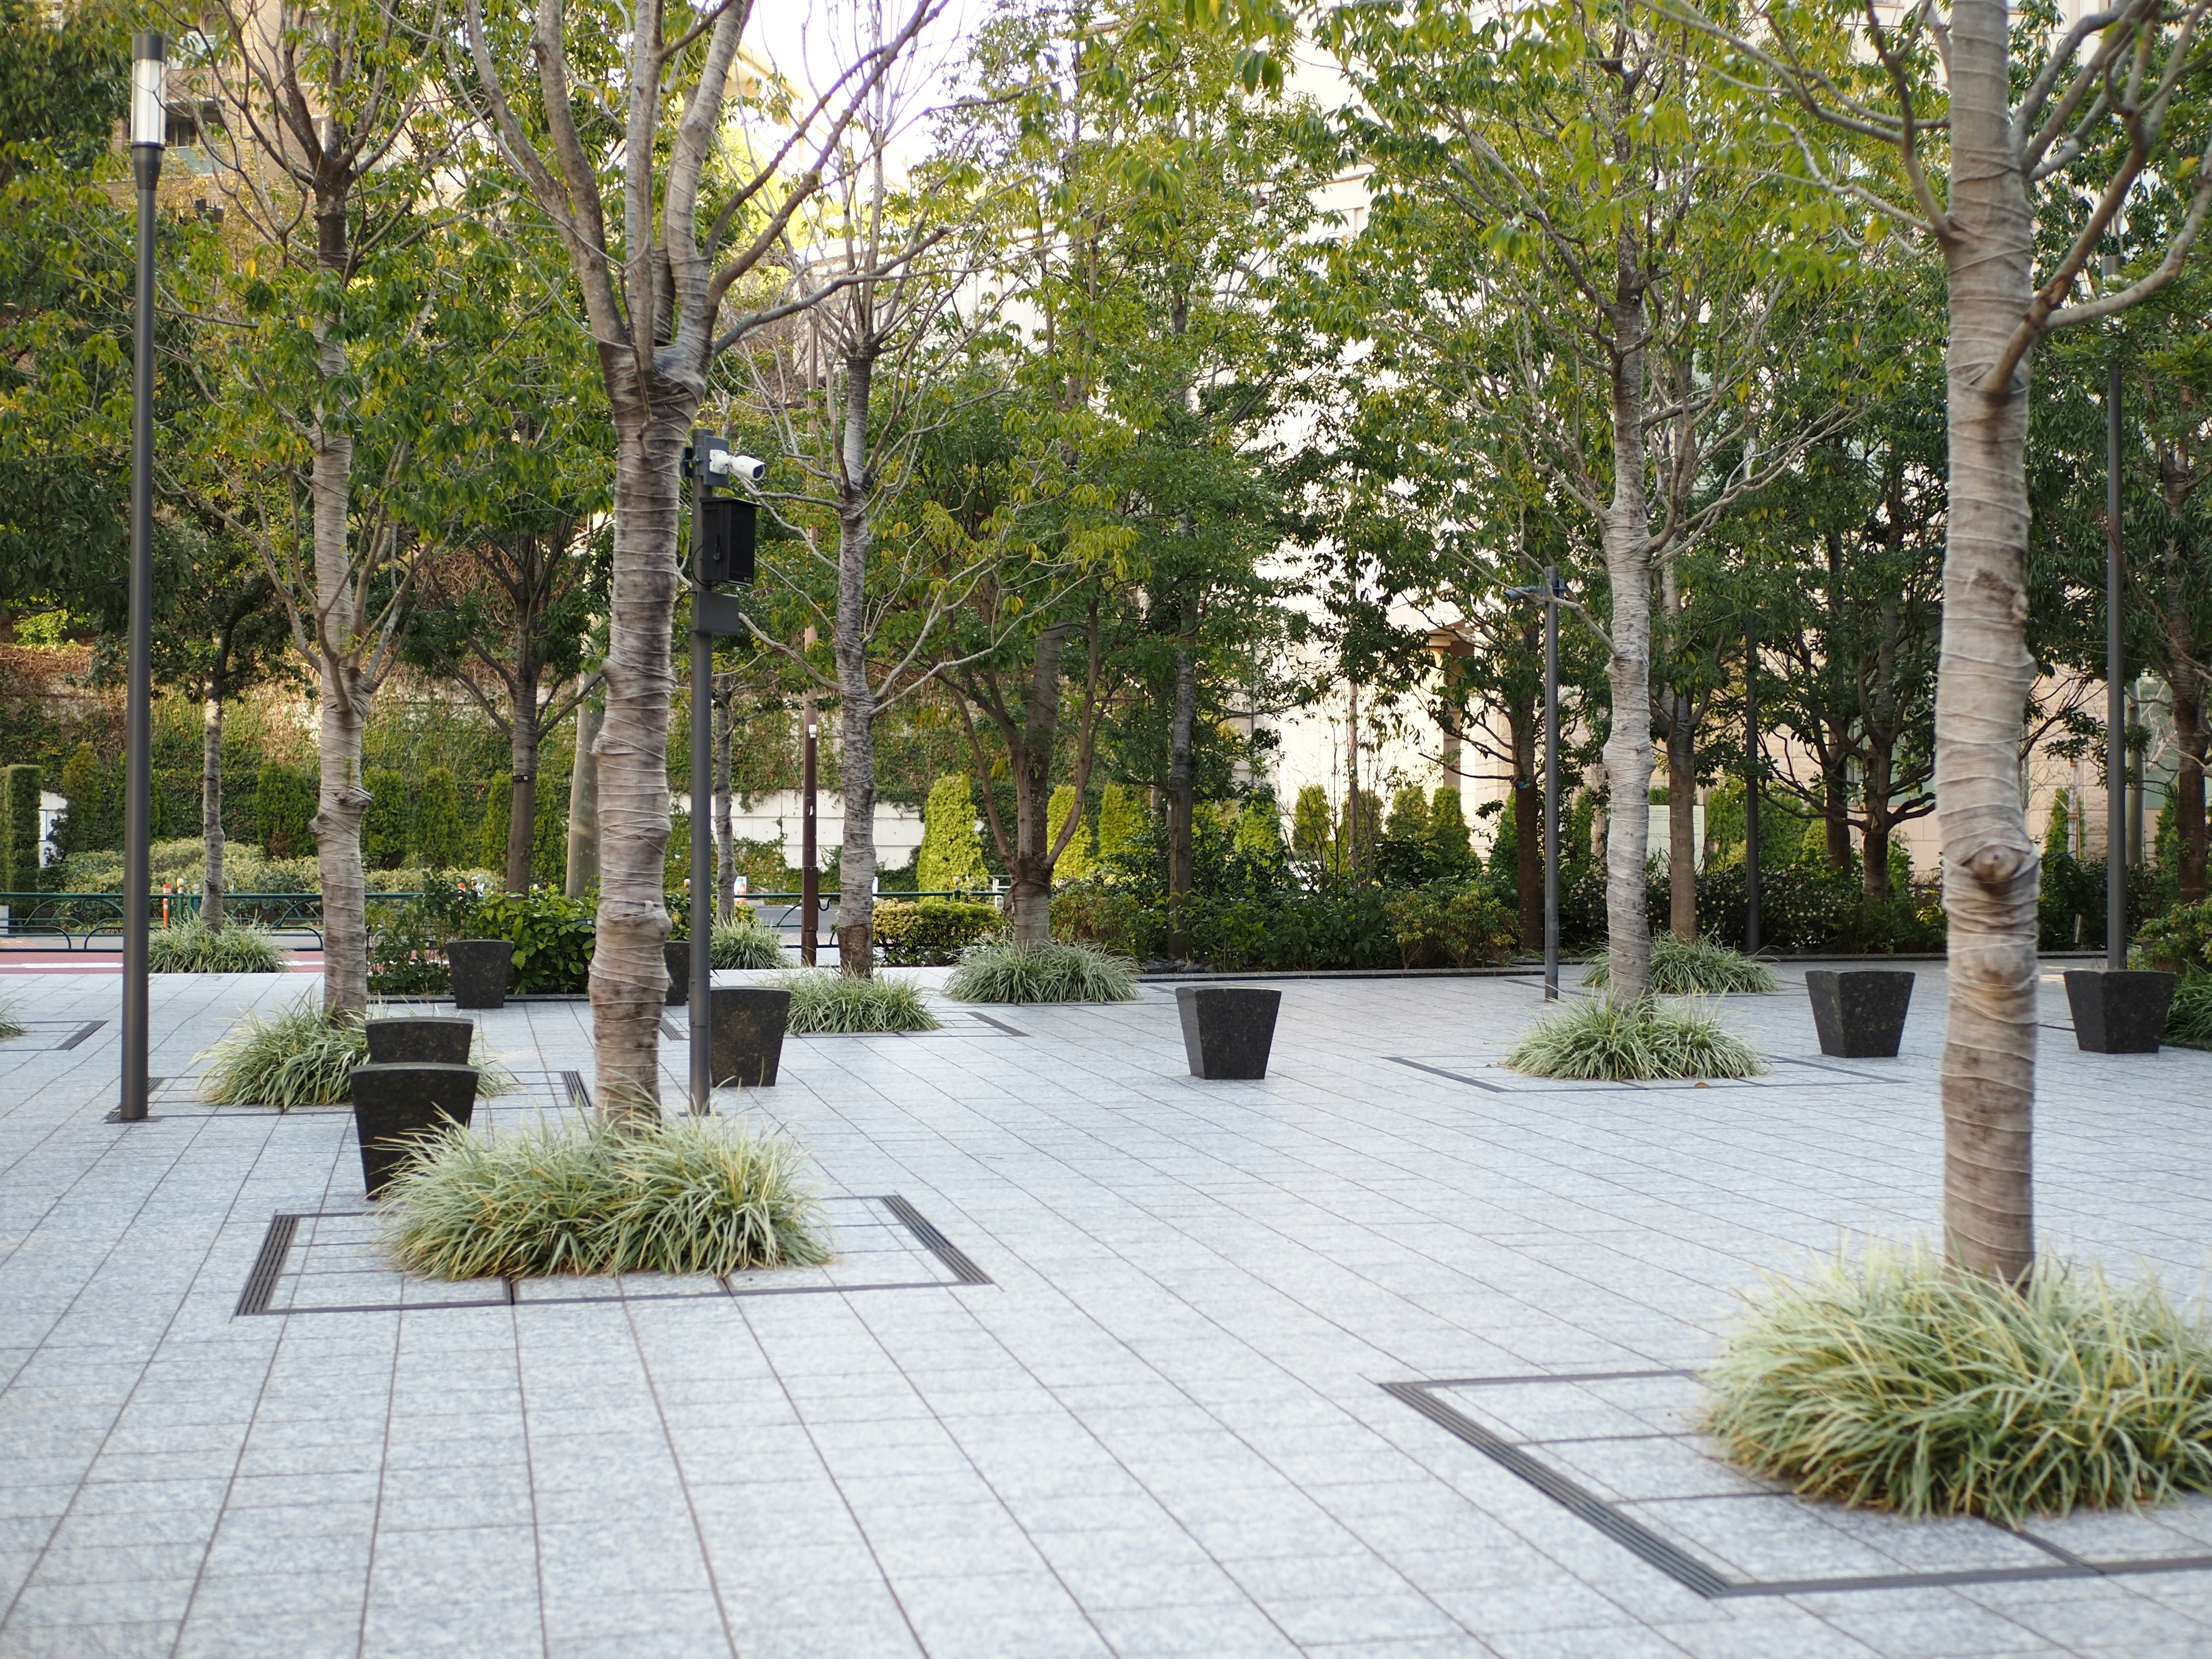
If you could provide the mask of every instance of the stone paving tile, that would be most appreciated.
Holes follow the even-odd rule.
[[[1697,1367],[1755,1278],[1866,1234],[1928,1233],[1940,1202],[1942,969],[1925,965],[1898,1060],[1820,1062],[1797,969],[1777,997],[1732,999],[1722,1013],[1778,1062],[1770,1077],[1712,1089],[1530,1086],[1498,1062],[1540,1006],[1530,981],[1289,981],[1270,1079],[1211,1085],[1188,1078],[1167,988],[1125,1006],[1020,1010],[1013,1037],[962,1012],[929,1037],[793,1039],[778,1089],[722,1091],[716,1103],[799,1133],[830,1196],[902,1193],[992,1278],[990,1285],[835,1294],[553,1303],[374,1313],[234,1316],[271,1213],[362,1207],[348,1115],[208,1108],[193,1099],[194,1057],[246,1011],[271,1012],[313,987],[299,975],[155,981],[153,1121],[107,1126],[118,1049],[109,981],[15,975],[7,993],[32,1020],[112,1022],[74,1049],[0,1044],[0,1659],[50,1654],[788,1656],[1341,1656],[1343,1659],[1954,1658],[2212,1653],[2212,1572],[1704,1601],[1378,1389],[1382,1382]],[[2039,1224],[2062,1247],[2188,1284],[2205,1269],[2212,1055],[2079,1055],[2055,978],[2045,983],[2038,1151]],[[1743,1572],[1974,1565],[2024,1547],[1980,1528],[1910,1525],[1770,1498],[1675,1502],[1731,1482],[1647,1438],[1561,1449],[1561,1466]],[[478,1016],[487,1044],[536,1091],[486,1111],[495,1126],[562,1116],[566,1071],[590,1073],[587,1009],[535,1002]],[[1674,1432],[1681,1384],[1593,1383],[1454,1393],[1522,1432],[1540,1432],[1568,1388],[1634,1433]],[[2064,1522],[2070,1547],[2212,1553],[2212,1506]]]

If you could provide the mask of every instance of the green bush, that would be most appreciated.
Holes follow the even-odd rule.
[[[121,775],[118,768],[102,764],[92,743],[79,742],[62,767],[59,791],[69,803],[57,830],[58,843],[64,856],[119,848],[123,838],[121,816]]]
[[[962,951],[1002,925],[1003,916],[995,904],[927,897],[917,902],[880,901],[872,908],[874,939],[881,960],[894,966],[945,965],[957,961]]]
[[[1791,1482],[1801,1493],[1917,1515],[1980,1514],[2014,1526],[2036,1513],[2063,1513],[2077,1506],[2154,1504],[2184,1491],[2212,1491],[2212,1337],[2169,1302],[2155,1283],[2116,1288],[2100,1272],[2042,1264],[2023,1289],[1955,1272],[1925,1249],[1872,1250],[1862,1265],[1837,1261],[1802,1285],[1772,1280],[1705,1379],[1713,1396],[1707,1425],[1733,1458],[1755,1472]]]
[[[975,944],[963,951],[945,988],[948,995],[963,1001],[1003,1004],[1127,1001],[1135,999],[1134,963],[1092,945],[1055,942],[1034,945],[1000,940]]]
[[[318,849],[308,825],[319,809],[318,786],[312,772],[272,762],[260,768],[255,793],[255,809],[265,857],[273,860],[313,857]]]
[[[526,895],[493,893],[481,899],[469,920],[472,937],[509,939],[514,944],[511,984],[518,993],[575,993],[586,990],[596,940],[594,906],[586,900],[570,900],[559,893],[539,888]]]
[[[1444,965],[1467,967],[1477,962],[1503,963],[1517,940],[1517,920],[1503,905],[1474,884],[1442,878],[1389,897],[1384,905],[1406,968]]]
[[[269,934],[249,924],[232,922],[219,929],[210,928],[195,918],[149,932],[148,968],[155,973],[265,973],[283,971],[284,963],[281,950]]]
[[[390,870],[404,864],[407,856],[409,820],[407,781],[404,774],[386,768],[368,772],[363,783],[373,799],[365,813],[362,830],[362,857],[368,869]]]
[[[1753,1075],[1765,1069],[1758,1054],[1705,1011],[1643,1000],[1625,1005],[1601,999],[1571,1005],[1540,1018],[1510,1054],[1507,1066],[1523,1073],[1553,1078],[1598,1080],[1649,1080],[1733,1078]]]
[[[1660,995],[1696,995],[1772,993],[1777,983],[1771,970],[1764,964],[1707,937],[1684,942],[1670,933],[1660,932],[1651,934],[1650,992]],[[1601,953],[1593,958],[1583,984],[1589,989],[1609,987],[1609,958]]]
[[[787,1030],[794,1034],[854,1034],[910,1032],[938,1029],[938,1024],[925,1005],[919,988],[909,981],[883,975],[864,979],[834,969],[812,969],[786,974],[777,982],[792,992]]]
[[[796,1142],[714,1118],[685,1117],[647,1129],[599,1127],[581,1135],[551,1128],[495,1137],[458,1127],[430,1139],[385,1191],[386,1242],[408,1270],[440,1279],[638,1273],[726,1274],[751,1268],[817,1264],[832,1255]]]
[[[345,1103],[350,1100],[350,1072],[368,1060],[367,1036],[360,1018],[350,1014],[326,1017],[313,993],[272,1021],[249,1013],[238,1028],[200,1056],[211,1061],[203,1082],[203,1097],[217,1104],[259,1104],[287,1109],[300,1105]]]
[[[745,905],[738,919],[714,924],[710,941],[711,965],[719,969],[759,969],[781,966],[782,956],[779,935],[759,921],[757,913]]]
[[[17,764],[6,767],[0,775],[0,890],[28,893],[39,890],[40,873],[40,813],[41,769],[36,765]]]
[[[416,803],[413,846],[415,854],[423,866],[433,870],[448,869],[463,863],[464,836],[459,803],[452,772],[444,767],[431,768],[422,774]]]
[[[2183,975],[2212,972],[2212,902],[2190,905],[2178,905],[2163,915],[2144,922],[2135,931],[2134,956],[2136,966]]]
[[[507,868],[512,807],[513,777],[511,772],[502,771],[493,775],[487,787],[484,813],[478,828],[478,857],[484,868],[504,872]]]
[[[924,811],[924,837],[915,862],[922,891],[951,891],[988,886],[988,876],[975,826],[976,813],[972,781],[966,773],[940,775],[933,787]]]
[[[2175,987],[2164,1030],[2165,1042],[2198,1049],[2212,1049],[2212,972],[2181,975]]]

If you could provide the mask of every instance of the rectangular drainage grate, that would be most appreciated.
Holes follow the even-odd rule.
[[[2212,1498],[2188,1498],[2151,1512],[2081,1511],[2017,1530],[1969,1516],[1917,1520],[1797,1498],[1784,1484],[1754,1478],[1721,1460],[1695,1428],[1697,1375],[1681,1369],[1386,1382],[1382,1389],[1684,1587],[1709,1600],[2212,1570]]]
[[[647,1274],[442,1282],[410,1277],[394,1268],[376,1239],[377,1212],[361,1209],[280,1213],[272,1218],[236,1312],[239,1316],[425,1311],[435,1309],[817,1294],[991,1285],[993,1280],[903,1197],[895,1194],[826,1199],[836,1257],[821,1267],[763,1269],[718,1277]]]

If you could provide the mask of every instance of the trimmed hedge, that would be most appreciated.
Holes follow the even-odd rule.
[[[17,764],[4,769],[4,784],[0,784],[0,891],[36,891],[40,872],[40,811],[42,769],[36,765]]]
[[[963,950],[999,929],[1003,919],[995,904],[931,898],[911,903],[899,901],[879,901],[873,908],[874,937],[883,961],[891,966],[948,965],[957,961]]]

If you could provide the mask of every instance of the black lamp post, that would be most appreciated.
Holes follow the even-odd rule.
[[[1757,696],[1758,647],[1755,625],[1747,628],[1746,684],[1746,771],[1745,775],[1746,848],[1745,872],[1747,910],[1745,954],[1756,956],[1761,946],[1759,808],[1760,805],[1760,747]]]
[[[2106,392],[2108,482],[2106,506],[2107,880],[2106,967],[2113,972],[2124,970],[2127,941],[2126,732],[2121,525],[2122,371],[2117,345],[2108,363]],[[2106,292],[2116,288],[2119,264],[2117,251],[2107,249],[2103,265]]]
[[[151,531],[153,416],[153,337],[156,195],[165,144],[166,40],[160,32],[143,32],[134,38],[131,113],[131,155],[138,198],[134,365],[133,453],[127,671],[125,910],[121,1099],[117,1115],[123,1121],[142,1121],[149,1115],[149,908],[150,884]]]
[[[1559,718],[1558,609],[1566,590],[1554,567],[1547,566],[1540,586],[1506,589],[1508,598],[1540,604],[1544,609],[1544,726],[1545,738],[1543,849],[1545,873],[1545,1000],[1559,1000]]]

